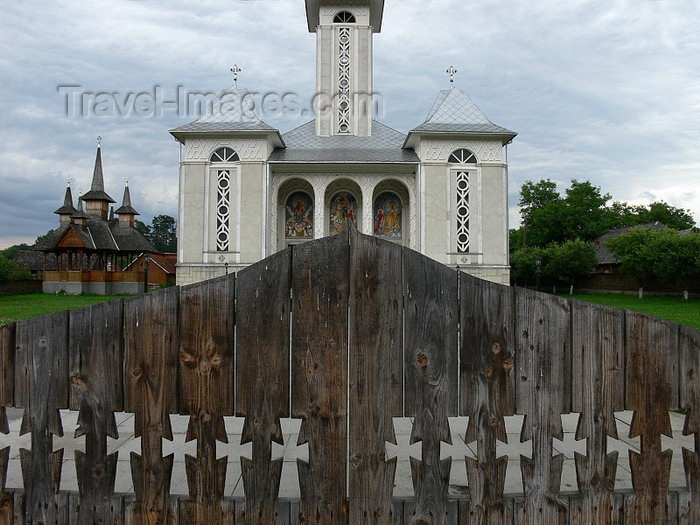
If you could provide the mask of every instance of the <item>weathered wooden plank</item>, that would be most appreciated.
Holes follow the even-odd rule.
[[[10,450],[9,446],[0,450],[0,525],[8,524],[12,523],[13,513],[13,496],[11,492],[6,492],[5,490],[7,478],[7,471],[9,462]]]
[[[516,368],[517,372],[516,389],[516,404],[518,413],[525,415],[521,436],[521,442],[532,440],[532,458],[521,455],[521,467],[525,497],[522,519],[523,524],[562,523],[566,513],[566,501],[559,496],[562,467],[564,459],[562,454],[553,457],[553,438],[563,439],[561,415],[570,408],[570,390],[566,389],[570,382],[570,301],[561,298],[516,288]]]
[[[674,385],[678,384],[673,378],[669,379],[672,357],[677,361],[678,343],[678,326],[658,319],[627,311],[626,319],[626,408],[634,411],[629,434],[631,438],[641,436],[641,453],[629,450],[633,486],[635,494],[627,503],[625,513],[625,524],[652,523],[667,523],[669,518],[667,499],[672,454],[671,450],[661,451],[661,434],[672,437],[669,414],[672,405]]]
[[[26,525],[25,516],[24,493],[20,491],[14,491],[13,494],[13,507],[14,521],[12,521],[13,525]]]
[[[405,500],[393,500],[393,518],[392,525],[405,525],[404,516],[404,510]]]
[[[107,502],[107,505],[100,509],[96,509],[93,520],[82,523],[106,525],[124,525],[124,496],[120,494],[110,496]],[[80,523],[80,515],[85,516],[86,510],[81,502],[79,493],[68,493],[68,520],[65,525],[71,525]],[[96,511],[101,510],[101,513]]]
[[[290,504],[290,522],[289,520],[290,525],[303,525],[303,522],[301,518],[300,505],[300,501],[291,501]]]
[[[112,519],[112,498],[114,491],[118,453],[107,455],[107,437],[118,439],[118,434],[114,412],[123,410],[123,384],[122,377],[123,355],[123,300],[116,300],[69,312],[70,325],[69,346],[71,393],[70,405],[73,410],[79,410],[78,423],[75,437],[85,435],[85,452],[75,450],[75,462],[80,493],[80,504],[75,523],[89,525],[100,522],[109,523]]]
[[[618,438],[614,412],[624,409],[624,311],[577,301],[572,303],[572,341],[574,390],[573,395],[573,409],[580,414],[576,435],[576,440],[587,439],[587,455],[575,453],[575,461],[581,504],[571,515],[572,523],[583,524],[595,523],[602,525],[614,523],[615,515],[613,496],[618,455],[617,451],[607,453],[607,437]]]
[[[239,272],[236,287],[237,306],[236,323],[236,415],[245,417],[242,439],[242,444],[252,442],[252,459],[241,457],[242,475],[246,500],[245,509],[236,523],[268,525],[275,523],[275,509],[278,496],[282,465],[282,458],[272,461],[272,442],[284,444],[280,422],[280,418],[289,416],[289,404],[290,288],[291,250],[285,250]]]
[[[58,508],[58,491],[61,475],[61,465],[63,449],[53,452],[53,435],[63,436],[59,409],[68,407],[68,312],[61,312],[17,323],[15,366],[15,399],[19,408],[26,408],[20,434],[31,432],[31,450],[19,449],[25,492],[25,505],[26,519],[32,523],[60,523],[61,513]]]
[[[679,350],[680,360],[680,384],[681,406],[689,411],[684,422],[683,435],[694,435],[695,447],[694,451],[683,448],[683,457],[687,486],[690,492],[687,508],[683,509],[681,519],[688,523],[700,523],[700,332],[681,325],[680,330]]]
[[[692,502],[692,494],[688,491],[678,491],[678,525],[695,525],[699,522],[694,515],[693,517]]]
[[[186,440],[197,439],[197,457],[185,456],[190,501],[181,505],[181,519],[185,508],[187,519],[182,523],[207,523],[213,525],[223,523],[224,518],[222,509],[228,457],[217,459],[216,441],[228,442],[223,416],[234,414],[234,386],[233,378],[235,289],[235,276],[231,275],[182,288],[180,294],[180,412],[190,416]]]
[[[303,524],[347,524],[347,446],[348,308],[349,250],[347,228],[341,235],[294,247],[293,255],[292,290],[293,304],[292,309],[294,322],[292,334],[292,417],[303,419],[297,445],[308,443],[309,461],[297,460],[301,493],[300,519]]]
[[[411,522],[441,524],[447,523],[447,496],[452,458],[440,459],[441,442],[452,443],[448,418],[458,414],[458,358],[457,333],[459,316],[458,291],[458,273],[414,251],[406,250],[403,256],[404,326],[405,416],[415,417],[410,440],[411,444],[421,441],[422,459],[410,458],[415,498],[415,507]]]
[[[461,369],[460,414],[469,416],[466,438],[467,442],[477,442],[477,459],[465,457],[470,494],[467,524],[487,523],[500,524],[508,522],[503,497],[508,456],[496,457],[497,440],[507,442],[504,416],[512,415],[515,409],[513,376],[514,358],[513,292],[511,288],[489,283],[464,274],[460,276],[461,298]]]
[[[359,234],[354,228],[350,228],[349,373],[349,523],[388,524],[392,522],[392,496],[396,463],[396,458],[386,461],[385,442],[396,443],[392,418],[402,415],[403,358],[402,325],[402,289],[401,284],[402,250],[400,246]]]
[[[176,396],[179,341],[178,336],[178,304],[179,288],[172,287],[126,300],[125,327],[125,367],[124,372],[125,410],[135,413],[135,437],[141,437],[141,455],[131,452],[131,469],[135,495],[133,523],[139,525],[162,523],[167,517],[167,502],[174,455],[162,458],[162,438],[173,440],[169,414],[177,412],[177,400]]]
[[[510,498],[503,498],[501,502],[503,512],[492,513],[486,514],[468,499],[462,499],[458,500],[459,525],[477,525],[500,524],[512,525],[518,522],[514,522],[514,499]]]
[[[9,428],[5,408],[14,406],[14,360],[16,341],[15,343],[16,323],[10,323],[0,327],[0,433],[9,434]]]
[[[582,495],[578,494],[569,496],[569,518],[568,523],[571,525],[575,524],[586,525],[598,525],[598,523],[602,523],[614,525],[622,525],[624,522],[625,493],[612,493],[609,503],[609,507],[603,515],[606,521],[596,521],[596,518],[592,521],[587,518],[590,514],[587,503]]]

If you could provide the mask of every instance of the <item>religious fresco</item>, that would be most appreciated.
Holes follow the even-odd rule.
[[[288,197],[286,205],[286,212],[285,235],[287,239],[313,239],[313,210],[312,199],[308,194],[301,192],[295,192]]]
[[[348,192],[338,192],[333,198],[330,203],[330,235],[342,232],[346,226],[346,219],[350,218],[356,227],[356,216],[357,202],[354,196]]]
[[[374,203],[374,220],[373,231],[376,236],[391,239],[398,239],[402,238],[402,206],[401,201],[395,193],[389,192],[382,192],[376,199]]]

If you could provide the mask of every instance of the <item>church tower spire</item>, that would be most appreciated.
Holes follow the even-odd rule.
[[[384,0],[349,0],[345,2],[330,0],[306,0],[306,8],[309,31],[317,34],[316,103],[316,135],[321,136],[347,135],[352,136],[371,136],[373,119],[373,34],[381,31]]]
[[[92,181],[91,190],[84,194],[81,198],[86,204],[87,213],[100,216],[103,220],[107,220],[110,203],[116,203],[104,190],[104,180],[101,155],[101,138],[98,136],[98,143]]]
[[[130,192],[127,179],[126,181],[122,203],[121,207],[113,212],[119,215],[119,222],[120,226],[129,227],[133,227],[135,222],[135,216],[140,214],[132,206]]]
[[[69,180],[66,190],[64,198],[64,204],[58,209],[53,213],[60,215],[59,216],[61,226],[66,223],[70,223],[72,214],[77,211],[73,204],[73,199]]]

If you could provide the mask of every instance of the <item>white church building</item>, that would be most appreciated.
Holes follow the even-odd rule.
[[[260,119],[250,92],[237,86],[222,92],[197,120],[170,131],[181,144],[179,186],[177,284],[184,285],[236,271],[291,245],[341,232],[351,218],[360,232],[399,243],[448,265],[493,282],[509,284],[508,233],[508,172],[504,151],[516,134],[491,122],[453,82],[449,90],[440,91],[424,122],[405,134],[376,121],[373,112],[373,36],[382,29],[384,0],[306,0],[308,30],[317,36],[315,119],[283,135]]]

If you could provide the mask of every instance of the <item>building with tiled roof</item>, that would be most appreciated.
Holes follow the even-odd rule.
[[[305,0],[309,32],[317,34],[316,93],[312,106],[314,119],[284,134],[262,121],[257,94],[238,87],[238,66],[234,67],[234,87],[221,92],[195,121],[170,131],[181,144],[177,284],[195,283],[246,266],[287,247],[343,231],[349,218],[361,232],[399,243],[468,273],[503,284],[509,284],[508,235],[508,173],[505,149],[517,134],[490,121],[463,91],[454,86],[454,68],[450,67],[450,89],[440,91],[424,122],[405,134],[375,120],[376,93],[373,84],[373,38],[382,31],[384,0]]]
[[[54,293],[62,289],[69,294],[89,293],[100,294],[138,293],[144,289],[144,272],[124,269],[140,255],[157,251],[145,237],[134,228],[135,216],[139,214],[132,206],[129,186],[125,187],[122,205],[116,211],[109,207],[116,202],[105,192],[101,148],[98,144],[91,189],[79,197],[77,209],[74,204],[70,184],[66,190],[63,205],[54,212],[59,216],[59,226],[47,235],[33,249],[44,254],[43,289],[44,293]]]

